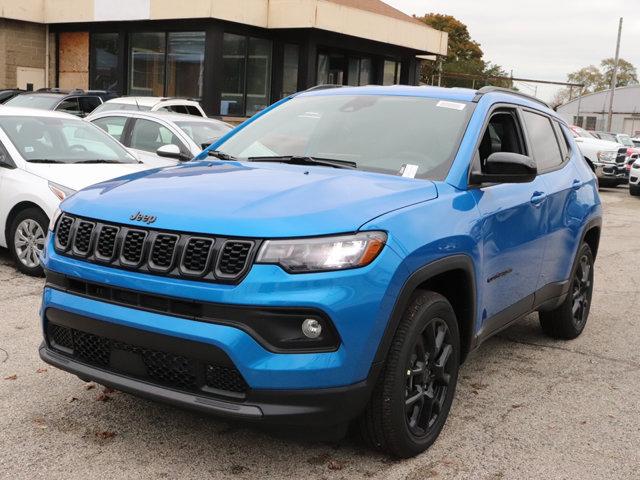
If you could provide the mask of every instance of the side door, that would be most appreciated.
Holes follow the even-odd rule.
[[[577,195],[584,183],[574,163],[570,161],[571,155],[576,154],[578,161],[582,160],[578,151],[573,153],[564,133],[556,120],[540,112],[526,109],[522,112],[529,140],[538,169],[539,174],[546,184],[548,214],[547,229],[548,238],[542,265],[538,289],[546,288],[537,301],[545,300],[544,296],[552,297],[561,295],[561,283],[569,278],[574,256],[580,240],[583,213]]]
[[[482,324],[480,336],[488,335],[502,328],[516,318],[529,312],[533,304],[545,248],[547,219],[546,196],[546,184],[542,178],[538,177],[532,182],[516,184],[494,184],[470,185],[472,194],[475,198],[480,213],[481,279]],[[484,169],[484,164],[490,155],[497,152],[509,152],[530,155],[531,151],[526,141],[521,112],[517,106],[501,105],[493,109],[489,116],[477,149],[472,167],[475,171]]]

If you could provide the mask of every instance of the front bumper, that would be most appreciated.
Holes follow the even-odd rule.
[[[86,381],[92,381],[139,396],[223,417],[280,425],[328,427],[345,423],[359,414],[366,405],[377,371],[365,381],[341,388],[291,390],[261,390],[249,388],[238,374],[233,364],[223,351],[213,346],[121,326],[48,307],[44,313],[45,340],[38,350],[43,361],[73,374]],[[208,368],[212,364],[215,369],[210,376]]]
[[[595,173],[598,179],[607,179],[609,180],[616,179],[620,181],[624,181],[628,178],[629,174],[624,164],[594,162]]]

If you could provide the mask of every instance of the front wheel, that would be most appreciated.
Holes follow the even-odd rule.
[[[630,195],[635,196],[640,196],[640,184],[635,185],[631,184],[630,183],[629,189]]]
[[[362,437],[371,447],[401,458],[415,456],[430,447],[438,437],[446,421],[453,399],[457,382],[460,354],[460,341],[455,313],[446,298],[434,292],[416,292],[399,325],[383,368],[366,410],[359,421]]]
[[[585,328],[590,310],[593,290],[594,262],[592,251],[587,243],[583,243],[578,251],[577,260],[572,276],[569,291],[565,300],[561,305],[553,310],[539,312],[539,318],[541,326],[545,334],[554,338],[569,340],[578,337]]]
[[[22,272],[32,276],[43,276],[44,272],[40,262],[40,257],[44,248],[48,223],[48,219],[42,211],[36,208],[28,208],[18,213],[13,220],[9,229],[8,244],[10,252],[17,268]]]

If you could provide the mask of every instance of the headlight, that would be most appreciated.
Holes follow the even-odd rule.
[[[381,252],[387,239],[386,232],[362,232],[353,235],[285,240],[268,240],[262,246],[257,256],[256,263],[279,265],[290,273],[302,273],[337,270],[362,267],[371,263]]]
[[[50,189],[59,200],[62,201],[76,193],[76,191],[67,187],[65,187],[59,184],[49,181],[48,185]]]
[[[49,230],[53,232],[58,219],[62,213],[62,211],[58,208],[57,208],[54,214],[51,218],[49,226]]]
[[[616,159],[618,153],[615,151],[599,151],[597,154],[598,160],[602,162],[609,162],[614,163]]]

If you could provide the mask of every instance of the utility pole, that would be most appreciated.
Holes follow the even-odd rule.
[[[611,131],[612,122],[613,106],[614,99],[616,86],[617,82],[617,72],[619,64],[619,57],[621,38],[623,22],[623,17],[620,17],[619,24],[617,42],[616,48],[614,69],[612,74],[611,89],[609,103],[608,117],[607,126],[607,131]]]

